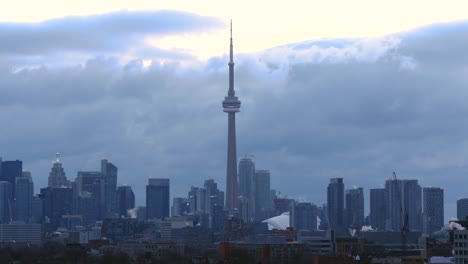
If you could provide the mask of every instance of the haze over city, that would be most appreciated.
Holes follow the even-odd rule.
[[[47,185],[47,178],[57,151],[61,153],[63,166],[69,179],[74,179],[77,171],[97,169],[100,159],[109,159],[119,167],[119,184],[133,185],[138,205],[145,202],[144,192],[148,177],[171,178],[171,197],[185,196],[190,185],[197,186],[205,179],[213,178],[224,190],[226,173],[226,116],[221,109],[221,102],[228,90],[227,71],[230,18],[234,21],[236,93],[242,101],[242,110],[237,116],[237,156],[254,155],[257,167],[271,170],[271,187],[289,197],[321,204],[326,203],[326,188],[330,178],[343,177],[346,188],[357,186],[367,189],[381,187],[395,170],[401,179],[418,179],[421,186],[437,186],[445,189],[445,220],[456,216],[456,200],[467,196],[465,185],[468,171],[467,109],[468,67],[468,26],[465,3],[456,0],[440,3],[393,1],[377,4],[372,1],[355,1],[346,4],[336,1],[319,2],[301,1],[287,6],[269,1],[223,3],[219,1],[209,1],[201,5],[170,1],[120,1],[79,1],[64,4],[60,1],[17,1],[2,6],[0,13],[0,131],[0,155],[5,160],[22,159],[25,169],[31,171],[36,189]]]

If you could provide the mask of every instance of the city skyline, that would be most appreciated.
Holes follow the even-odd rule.
[[[272,170],[271,188],[293,197],[320,204],[324,202],[325,187],[329,178],[343,177],[348,187],[356,185],[366,189],[382,187],[383,182],[396,170],[403,179],[418,179],[422,187],[437,186],[446,190],[446,219],[455,216],[456,200],[467,196],[456,186],[461,186],[468,171],[465,146],[467,129],[460,120],[468,114],[464,106],[466,91],[464,47],[466,43],[466,22],[461,21],[456,23],[430,26],[379,38],[316,40],[289,44],[254,53],[242,53],[236,56],[236,84],[243,103],[242,118],[238,119],[238,158],[244,154],[255,154],[260,167]],[[85,47],[75,47],[67,38],[50,46],[2,46],[0,61],[2,81],[0,105],[4,122],[10,125],[0,133],[3,160],[23,159],[26,169],[31,171],[35,187],[45,186],[51,169],[52,154],[59,150],[63,155],[63,166],[69,179],[74,179],[76,171],[94,169],[100,159],[107,158],[121,167],[119,184],[134,183],[135,193],[143,193],[146,178],[171,178],[175,196],[182,196],[186,186],[195,185],[203,179],[212,178],[224,187],[225,145],[225,120],[219,110],[219,99],[225,95],[226,67],[227,55],[213,57],[205,61],[194,58],[183,52],[154,49],[133,55],[141,60],[124,62],[112,55],[153,33],[168,35],[186,32],[205,32],[217,28],[227,31],[224,20],[169,12],[163,15],[183,22],[169,29],[156,25],[154,31],[146,27],[122,46],[115,47],[99,38]],[[144,13],[123,13],[94,18],[96,25],[109,25],[124,17],[145,17]],[[42,33],[45,40],[53,39],[53,24],[42,24],[41,31],[28,36],[26,24],[16,33],[30,38]],[[76,24],[79,32],[86,27],[86,16],[82,21],[61,19],[56,22]],[[129,32],[117,32],[107,38],[123,40]],[[10,32],[16,26],[4,23],[0,29]],[[148,65],[146,54],[161,60]],[[91,55],[85,58],[72,56],[74,52]],[[156,11],[150,15],[157,17],[162,13]],[[10,44],[17,41],[13,33]],[[179,48],[190,48],[189,42]],[[145,198],[137,196],[138,204]],[[69,55],[71,61],[62,62]],[[366,190],[365,201],[370,200]],[[242,44],[249,39],[239,39]],[[138,28],[138,20],[132,27]],[[100,32],[98,27],[92,35]]]

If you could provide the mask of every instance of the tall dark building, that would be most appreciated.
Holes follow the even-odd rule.
[[[119,217],[127,217],[128,210],[135,208],[135,196],[131,186],[119,186],[117,189],[117,201],[118,213]]]
[[[43,204],[44,216],[47,220],[46,221],[49,230],[54,230],[61,226],[62,215],[68,215],[72,213],[72,198],[73,192],[72,188],[65,187],[59,188],[54,188],[48,187],[46,188],[41,188],[40,193],[40,198],[43,199]]]
[[[457,218],[460,220],[467,220],[468,218],[468,198],[463,198],[458,200],[457,201]]]
[[[149,219],[164,219],[165,217],[169,217],[169,206],[170,200],[169,202],[170,190],[170,179],[158,179],[150,178],[148,184],[146,187],[146,217],[149,221]]]
[[[235,95],[234,86],[234,68],[233,55],[232,22],[231,24],[230,52],[229,71],[229,85],[228,94],[225,98],[222,104],[223,106],[223,111],[228,113],[228,135],[227,164],[226,187],[226,209],[231,211],[237,208],[238,197],[237,164],[236,136],[235,117],[235,113],[239,111],[241,103]]]
[[[328,218],[331,229],[340,230],[345,230],[344,203],[344,189],[343,178],[331,178],[328,186],[327,191]]]
[[[82,215],[84,224],[92,224],[96,221],[102,220],[104,216],[105,200],[104,192],[105,187],[103,177],[101,172],[95,171],[79,171],[76,179],[74,184],[76,185],[76,190],[74,198],[77,200],[75,205],[77,213]]]
[[[380,231],[384,231],[385,229],[386,212],[385,201],[385,189],[381,188],[383,189],[371,189],[370,192],[370,213],[369,218],[370,224],[372,228]]]
[[[245,157],[240,159],[239,164],[239,195],[247,199],[249,204],[253,204],[250,207],[249,215],[255,215],[253,202],[254,202],[253,195],[254,197],[254,181],[255,167],[255,163],[252,158]]]
[[[356,229],[360,229],[364,223],[364,193],[363,188],[352,189],[346,190],[346,213],[347,227],[351,227]]]
[[[101,173],[103,178],[104,188],[104,205],[102,209],[103,213],[103,218],[113,218],[117,213],[116,199],[117,179],[118,170],[116,166],[105,159],[101,160]]]
[[[9,223],[12,219],[12,217],[13,201],[9,199],[11,199],[11,195],[12,191],[11,183],[7,181],[0,181],[0,222],[1,224],[5,224]]]
[[[404,208],[408,215],[408,220],[409,230],[416,231],[422,231],[423,227],[423,218],[422,211],[423,213],[422,202],[422,187],[418,184],[418,180],[403,180],[404,184]]]
[[[23,177],[16,177],[16,186],[15,211],[15,215],[14,219],[17,221],[22,221],[28,223],[32,215],[32,206],[34,195],[34,188],[32,179],[30,171],[23,171]]]
[[[1,174],[0,181],[6,181],[10,183],[11,185],[11,192],[10,199],[13,201],[15,197],[16,178],[22,176],[22,169],[23,171],[22,161],[18,160],[14,161],[3,161],[2,164],[2,170]]]
[[[67,180],[65,172],[60,161],[60,155],[58,152],[56,155],[56,160],[53,165],[49,174],[48,183],[48,187],[71,187],[71,183]]]
[[[422,231],[422,190],[417,180],[397,180],[393,179],[386,181],[385,189],[386,203],[386,229],[389,230],[397,231],[401,230],[404,222],[405,214],[408,214],[408,228],[412,231]]]
[[[439,230],[443,227],[444,223],[444,192],[442,188],[432,187],[423,188],[423,229],[424,233],[430,235]]]
[[[255,220],[262,221],[270,217],[270,216],[265,214],[273,207],[271,198],[270,181],[270,170],[255,170],[254,181],[255,185],[254,188],[255,191],[254,196]]]
[[[294,202],[289,206],[291,206],[290,211],[290,221],[289,225],[296,230],[308,230],[313,231],[317,230],[317,207],[311,203],[299,202]]]

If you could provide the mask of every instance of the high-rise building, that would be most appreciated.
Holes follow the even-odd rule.
[[[408,222],[409,230],[414,231],[422,231],[423,227],[422,202],[422,187],[418,184],[418,180],[403,180],[404,184],[404,207],[405,211],[408,215]]]
[[[32,206],[34,195],[34,188],[32,179],[30,171],[23,171],[23,177],[16,177],[16,182],[15,189],[16,187],[15,211],[15,215],[14,219],[17,221],[22,221],[28,224],[32,214]]]
[[[103,178],[102,173],[98,171],[78,171],[77,176],[74,183],[75,187],[74,198],[76,202],[75,206],[77,213],[83,216],[83,220],[87,225],[87,223],[91,224],[104,218],[105,198],[105,186]]]
[[[135,196],[131,186],[119,186],[116,193],[117,195],[117,205],[118,213],[119,217],[128,217],[128,211],[131,209],[135,208]]]
[[[245,157],[240,159],[239,164],[239,195],[247,199],[251,203],[249,215],[255,215],[254,206],[253,204],[254,200],[253,198],[255,193],[254,184],[255,164],[252,158]]]
[[[328,216],[329,224],[331,229],[340,230],[345,230],[344,203],[344,187],[343,178],[331,178],[327,190],[327,196]]]
[[[146,219],[163,219],[169,216],[169,209],[170,183],[170,179],[150,178],[147,186],[146,187]]]
[[[178,198],[173,198],[173,200],[171,212],[171,216],[180,216],[187,215],[190,211],[190,200],[189,198],[185,198],[177,197]]]
[[[386,218],[385,195],[385,189],[381,188],[382,189],[371,189],[370,192],[370,213],[369,218],[370,224],[374,230],[384,231],[386,226],[385,223]]]
[[[60,155],[58,152],[56,155],[56,160],[53,165],[49,174],[48,183],[48,187],[71,187],[71,183],[67,180],[65,172],[60,161]]]
[[[364,223],[364,193],[363,188],[352,189],[346,190],[346,213],[347,227],[351,227],[356,229],[360,229]]]
[[[54,188],[48,187],[46,188],[41,188],[40,193],[40,198],[43,199],[43,206],[45,222],[47,225],[49,230],[54,230],[61,226],[62,215],[68,215],[72,213],[72,198],[73,192],[72,188],[64,187],[58,188]]]
[[[235,117],[235,113],[239,111],[241,103],[235,95],[234,84],[234,68],[233,55],[232,22],[231,24],[230,52],[229,71],[229,85],[228,94],[225,98],[222,104],[223,106],[223,111],[228,113],[228,130],[227,163],[226,186],[226,209],[232,211],[237,207],[238,198],[237,163],[236,136]]]
[[[13,200],[11,200],[12,186],[10,182],[6,181],[0,181],[0,223],[4,224],[9,223],[12,219]]]
[[[408,228],[412,231],[422,231],[422,190],[417,180],[400,180],[392,179],[386,181],[385,189],[386,203],[386,230],[400,231],[403,225],[406,214],[408,218]]]
[[[254,176],[254,189],[255,191],[254,196],[255,216],[256,220],[262,221],[270,217],[264,214],[269,211],[272,207],[270,184],[270,170],[256,170]]]
[[[289,206],[291,206],[290,211],[290,218],[289,216],[290,221],[289,226],[297,230],[308,230],[313,231],[317,230],[317,207],[311,203],[299,202],[294,202]]]
[[[22,161],[18,160],[14,161],[3,161],[2,164],[2,171],[0,181],[6,181],[10,183],[11,185],[11,192],[10,199],[13,201],[15,197],[15,192],[16,178],[22,176],[23,167],[22,165]]]
[[[214,205],[222,205],[224,208],[224,192],[223,192],[219,190],[217,184],[214,180],[215,179],[204,180],[204,188],[206,191],[205,211],[211,214]]]
[[[468,198],[464,198],[457,200],[457,218],[460,220],[468,220]]]
[[[385,197],[386,219],[386,230],[391,231],[397,231],[401,230],[403,221],[402,220],[403,214],[402,216],[403,204],[403,182],[400,180],[392,180],[390,179],[386,181],[385,188]]]
[[[116,166],[105,159],[101,160],[101,173],[103,178],[104,184],[104,205],[102,209],[103,213],[103,218],[113,218],[117,213],[116,199],[117,179],[118,170]]]
[[[432,187],[423,188],[423,229],[424,233],[430,235],[439,230],[443,227],[444,223],[444,192],[442,188]]]

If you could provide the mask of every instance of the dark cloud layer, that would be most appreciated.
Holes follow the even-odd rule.
[[[468,60],[464,60],[468,29],[457,24],[454,30],[448,25],[431,33],[430,28],[424,28],[423,38],[418,30],[376,40],[344,40],[300,43],[271,49],[258,54],[243,54],[236,56],[236,88],[243,105],[237,119],[239,155],[255,154],[258,169],[271,169],[273,187],[292,197],[310,200],[319,204],[324,202],[329,177],[344,177],[347,189],[357,185],[369,188],[381,187],[394,170],[402,178],[418,178],[422,186],[440,186],[446,189],[447,216],[455,216],[455,200],[468,195],[463,187],[466,183],[468,147],[468,105]],[[79,66],[54,69],[43,67],[12,72],[9,66],[0,65],[0,121],[0,152],[4,159],[24,159],[26,168],[31,169],[37,187],[45,185],[55,151],[61,152],[68,177],[74,179],[77,170],[97,169],[100,158],[107,158],[119,166],[119,183],[132,185],[136,189],[138,204],[144,204],[144,187],[149,177],[170,177],[173,196],[185,196],[191,185],[201,185],[204,179],[213,178],[224,187],[227,116],[221,110],[221,101],[227,90],[227,58],[213,58],[202,65],[194,60],[192,69],[182,69],[176,64],[144,68],[139,59],[121,67],[113,58],[96,57]]]

